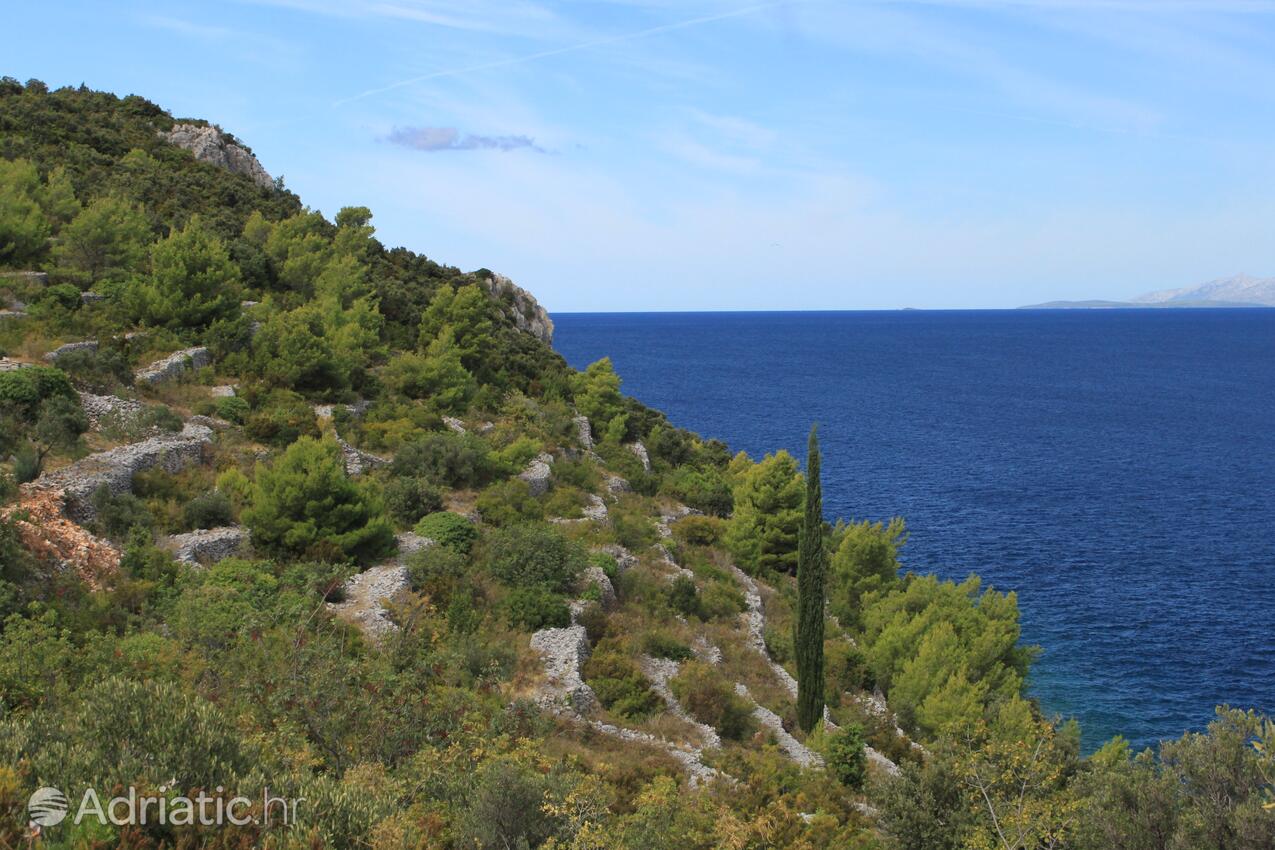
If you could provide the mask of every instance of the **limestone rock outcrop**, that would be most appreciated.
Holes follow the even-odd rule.
[[[191,152],[197,160],[224,168],[234,173],[245,175],[262,188],[271,188],[275,181],[248,149],[236,143],[217,127],[192,124],[176,124],[169,132],[161,134],[166,141]]]
[[[531,495],[537,497],[542,495],[548,491],[552,475],[551,465],[554,457],[546,453],[542,453],[530,462],[526,468],[517,476],[528,484]]]
[[[479,277],[480,281],[487,290],[502,306],[506,314],[519,329],[539,339],[546,344],[552,344],[554,325],[547,312],[530,293],[514,284],[510,278],[500,274],[493,274],[489,277]]]

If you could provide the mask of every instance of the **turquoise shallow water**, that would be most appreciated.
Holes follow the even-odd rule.
[[[1140,745],[1204,726],[1217,703],[1275,710],[1275,310],[1137,310],[769,313],[557,314],[555,346],[576,368],[610,355],[629,394],[668,413],[673,422],[757,455],[785,446],[799,456],[812,420],[822,427],[826,510],[831,517],[880,518],[904,515],[912,532],[904,558],[909,567],[958,579],[974,571],[999,588],[1018,590],[1025,640],[1045,647],[1030,688],[1050,711],[1080,718],[1089,748],[1118,732]]]

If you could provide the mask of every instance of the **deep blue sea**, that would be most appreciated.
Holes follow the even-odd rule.
[[[830,518],[906,518],[911,534],[903,555],[909,569],[960,579],[974,571],[998,589],[1018,591],[1025,640],[1045,648],[1032,676],[1031,691],[1049,711],[1081,720],[1088,749],[1119,732],[1140,746],[1203,727],[1221,702],[1275,712],[1275,310],[975,311],[599,314],[556,314],[555,348],[576,368],[610,355],[630,395],[666,412],[673,422],[755,456],[786,447],[801,459],[810,423],[819,422],[823,449],[825,509]]]

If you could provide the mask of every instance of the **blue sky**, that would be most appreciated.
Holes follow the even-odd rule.
[[[1238,273],[1275,275],[1275,0],[816,0],[762,3],[698,0],[273,0],[201,3],[59,2],[8,4],[2,74],[147,96],[179,116],[207,117],[247,141],[269,171],[330,217],[344,204],[370,205],[380,237],[466,269],[484,266],[507,273],[553,310],[1007,307],[1056,298],[1122,297]]]

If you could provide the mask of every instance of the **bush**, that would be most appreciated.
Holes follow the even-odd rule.
[[[542,504],[531,495],[529,485],[524,481],[515,478],[492,485],[480,493],[475,506],[485,522],[494,526],[509,526],[543,519],[544,510]]]
[[[453,488],[471,487],[486,479],[488,472],[488,449],[484,441],[470,435],[447,431],[428,434],[401,447],[396,454],[390,470],[395,476],[424,477],[434,482]]]
[[[279,447],[288,446],[302,436],[319,437],[319,431],[313,409],[300,395],[289,390],[275,390],[265,394],[253,393],[253,397],[247,398],[254,411],[245,418],[245,431],[253,439]]]
[[[255,477],[251,506],[244,511],[243,520],[251,528],[253,543],[269,553],[293,557],[331,547],[344,556],[366,561],[388,554],[394,548],[394,534],[381,505],[368,491],[349,479],[345,472],[342,451],[335,441],[302,438],[290,446],[271,467],[259,466]]]
[[[829,736],[825,753],[826,764],[829,771],[847,788],[857,790],[862,787],[866,774],[866,758],[863,728],[857,724],[849,724]]]
[[[747,606],[743,593],[737,586],[720,581],[714,581],[707,584],[700,596],[698,615],[703,620],[732,618],[746,610]]]
[[[78,395],[66,374],[59,369],[43,366],[33,366],[8,372],[0,372],[0,410],[11,414],[33,419],[41,402],[58,396],[78,404]]]
[[[411,555],[408,560],[408,572],[413,589],[428,596],[438,608],[445,608],[463,579],[467,568],[467,561],[464,555],[449,547],[439,545],[427,547]]]
[[[185,527],[193,529],[212,529],[233,524],[234,514],[230,499],[223,493],[214,491],[195,497],[183,507],[183,520]]]
[[[846,641],[829,642],[825,651],[826,693],[833,695],[849,691],[854,692],[871,688],[873,683],[864,652],[857,646]]]
[[[690,661],[683,665],[678,675],[669,681],[670,688],[686,710],[696,719],[716,729],[723,737],[738,740],[744,738],[752,731],[753,725],[750,705],[735,693],[731,685],[724,680],[715,668],[698,661]]]
[[[65,353],[58,358],[58,368],[73,376],[77,382],[96,393],[110,393],[122,386],[130,386],[133,382],[133,372],[127,360],[121,352],[113,349],[101,348],[95,351],[78,350]]]
[[[246,400],[238,396],[218,397],[214,402],[214,411],[217,416],[228,421],[241,425],[245,423],[250,413],[250,405]]]
[[[477,530],[470,521],[459,515],[451,512],[442,511],[427,515],[417,523],[414,530],[416,534],[433,540],[440,545],[463,555],[468,555],[478,535]]]
[[[708,517],[700,516],[687,516],[672,526],[672,532],[679,543],[689,546],[712,546],[718,543],[723,535],[724,529],[722,521]]]
[[[621,717],[631,720],[639,720],[660,710],[663,706],[662,700],[650,687],[649,682],[631,659],[621,653],[617,646],[608,641],[601,644],[585,664],[583,671],[584,677],[604,707]]]
[[[716,469],[700,470],[684,466],[673,473],[666,487],[668,493],[688,505],[716,517],[728,517],[733,509],[734,499],[732,491],[721,471]]]
[[[540,587],[559,593],[565,593],[570,589],[576,578],[588,565],[587,555],[580,546],[564,537],[557,529],[545,524],[527,524],[498,530],[490,538],[487,548],[487,561],[490,572],[506,586],[519,588]]]
[[[442,510],[443,502],[441,491],[426,479],[417,477],[393,478],[384,488],[384,496],[387,509],[393,518],[402,525],[410,527],[416,524],[423,516]]]
[[[701,616],[701,612],[699,592],[694,580],[687,576],[678,574],[668,586],[666,596],[668,603],[673,610],[684,616]]]
[[[597,567],[614,583],[619,574],[619,565],[617,559],[613,556],[605,552],[589,552],[588,559],[590,566]]]
[[[562,628],[570,625],[571,621],[569,606],[564,596],[540,586],[514,588],[503,601],[507,619],[513,627],[529,631],[536,631],[546,628]]]
[[[148,530],[154,525],[154,519],[142,501],[130,493],[114,494],[107,485],[103,484],[94,493],[91,502],[96,514],[94,525],[98,533],[112,540],[119,541],[125,539],[132,528],[139,526]]]
[[[694,653],[690,647],[676,638],[662,631],[653,631],[646,635],[643,643],[644,651],[652,657],[669,659],[675,661],[687,661],[694,657]]]
[[[171,433],[181,432],[184,424],[181,416],[168,407],[162,404],[148,406],[139,417],[138,422],[143,431],[152,428]]]

